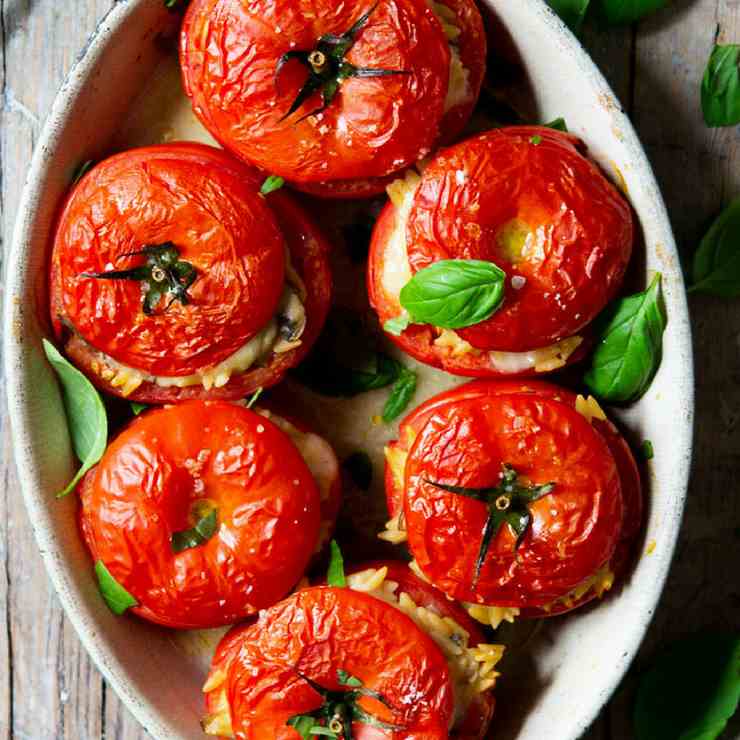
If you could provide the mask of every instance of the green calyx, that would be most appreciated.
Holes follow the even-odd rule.
[[[338,683],[347,688],[343,690],[329,690],[306,676],[297,672],[300,678],[307,682],[323,699],[322,705],[310,713],[295,715],[285,723],[296,730],[304,740],[309,740],[315,736],[329,737],[338,740],[353,740],[352,723],[357,722],[389,731],[402,731],[404,727],[385,722],[368,713],[357,704],[362,697],[375,699],[393,711],[393,708],[381,694],[365,687],[359,679],[342,670],[337,670],[337,679]]]
[[[477,500],[487,505],[488,515],[484,529],[475,568],[473,586],[477,584],[483,564],[487,556],[491,543],[506,522],[516,534],[515,550],[519,547],[532,521],[529,505],[551,493],[555,487],[554,483],[535,485],[524,485],[520,482],[519,475],[510,464],[502,464],[501,483],[495,486],[484,488],[471,488],[447,485],[425,479],[426,482],[442,490]]]
[[[327,34],[320,37],[314,50],[292,50],[285,53],[279,59],[275,69],[274,80],[277,89],[280,75],[286,64],[295,59],[308,69],[308,77],[286,113],[280,120],[285,121],[316,93],[321,93],[322,105],[298,119],[297,123],[320,113],[330,105],[336,95],[343,80],[353,77],[378,77],[409,73],[404,70],[398,70],[356,67],[344,58],[354,44],[357,36],[367,23],[377,4],[358,19],[348,31],[341,35]]]
[[[163,297],[169,297],[165,311],[177,300],[183,305],[189,304],[190,300],[188,290],[197,278],[196,268],[191,264],[179,259],[179,250],[171,241],[156,245],[147,245],[138,251],[121,255],[123,257],[145,256],[146,260],[144,264],[127,270],[112,270],[99,273],[81,273],[84,278],[137,281],[141,283],[142,307],[145,314],[149,315],[153,313]]]

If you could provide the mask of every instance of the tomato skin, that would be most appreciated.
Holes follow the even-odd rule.
[[[307,322],[300,347],[281,354],[273,354],[268,364],[248,369],[245,373],[234,375],[225,386],[206,390],[202,385],[182,388],[160,386],[151,382],[144,382],[126,398],[143,403],[160,404],[196,399],[225,400],[236,400],[247,396],[259,388],[267,388],[279,382],[289,370],[300,362],[310,350],[324,324],[331,300],[332,280],[328,257],[330,246],[320,229],[288,193],[280,191],[269,195],[265,200],[285,238],[293,267],[301,278],[306,288],[305,306]],[[100,375],[96,354],[88,344],[73,334],[66,339],[65,350],[74,363],[83,371],[98,388],[113,395],[122,395],[121,390]],[[178,144],[178,152],[190,151],[194,156],[217,160],[221,167],[228,168],[247,185],[258,191],[264,177],[260,173],[240,163],[220,150],[197,144]],[[60,315],[60,283],[52,265],[51,291],[52,299],[52,320]],[[65,330],[61,323],[54,321],[58,340],[64,341]]]
[[[58,323],[63,318],[92,346],[124,364],[155,375],[188,375],[200,368],[218,364],[252,338],[272,317],[280,297],[285,266],[285,241],[273,215],[244,172],[211,147],[173,144],[136,149],[113,156],[94,167],[78,184],[68,198],[58,222],[51,265],[52,319]],[[82,274],[129,268],[142,263],[143,259],[124,256],[145,246],[173,241],[179,252],[179,258],[194,265],[199,274],[188,291],[192,301],[186,306],[175,300],[166,311],[161,304],[154,315],[147,316],[142,309],[141,283],[129,280],[93,279]]]
[[[495,378],[528,377],[542,374],[533,367],[527,370],[507,373],[491,365],[483,354],[472,352],[455,357],[448,349],[435,345],[436,335],[430,325],[411,325],[398,336],[386,332],[387,337],[402,350],[420,362],[459,376],[478,378]],[[403,311],[397,296],[387,291],[383,283],[383,273],[388,260],[389,238],[395,229],[397,210],[392,202],[387,202],[376,221],[372,234],[368,262],[367,285],[369,300],[378,317],[381,326],[387,321],[398,316]],[[586,327],[581,345],[564,361],[566,366],[579,362],[586,356],[593,341],[590,330]]]
[[[464,385],[431,399],[409,415],[401,424],[399,440],[390,445],[408,451],[408,429],[418,435],[411,449],[410,464],[430,423],[442,426],[441,420],[452,418],[455,423],[466,425],[470,456],[479,436],[480,420],[472,417],[471,409],[485,406],[493,399],[513,407],[512,400],[519,397],[521,403],[548,406],[570,431],[569,436],[590,438],[588,446],[594,451],[601,447],[598,457],[602,472],[607,474],[610,467],[615,471],[614,481],[607,482],[602,503],[595,515],[585,548],[565,565],[562,557],[556,557],[545,577],[539,577],[536,588],[526,574],[531,558],[530,549],[534,536],[546,546],[549,536],[556,535],[561,548],[570,547],[573,537],[578,535],[578,527],[560,533],[547,515],[548,499],[556,500],[558,491],[533,505],[534,520],[532,530],[520,547],[519,558],[528,567],[519,567],[513,587],[496,587],[495,597],[488,593],[476,599],[468,584],[451,583],[419,563],[434,583],[448,593],[462,599],[483,603],[523,607],[526,616],[559,614],[560,609],[541,614],[536,607],[544,605],[563,595],[607,561],[619,572],[623,570],[641,521],[642,497],[639,475],[631,451],[611,423],[595,421],[591,431],[574,416],[575,395],[550,384],[533,381],[504,382],[478,381]],[[466,499],[454,504],[452,511],[461,510],[461,516],[471,518],[472,560],[476,557],[482,529],[481,512],[469,511],[482,505]],[[390,516],[396,515],[401,500],[398,487],[390,469],[386,465],[386,483]],[[437,555],[454,560],[465,556],[464,547],[452,544],[461,536],[458,532],[442,547],[453,551]],[[484,455],[470,468],[458,459],[462,477],[476,476],[487,464],[488,457]],[[410,546],[416,557],[409,512],[408,486],[412,473],[411,464],[406,465],[407,496],[405,506]],[[507,532],[494,541],[491,551],[503,556],[508,555],[504,542],[514,538]],[[451,462],[455,457],[455,433],[450,431],[446,452]],[[487,564],[482,574],[478,592],[485,588]],[[439,503],[440,510],[448,511],[449,503]],[[536,512],[544,513],[545,520],[539,521]],[[540,548],[540,554],[547,563],[546,553]],[[459,527],[464,531],[468,521],[463,521]],[[593,597],[590,593],[580,604]],[[537,466],[546,469],[546,462]],[[518,585],[520,592],[512,594]]]
[[[344,670],[363,681],[364,685],[380,692],[396,710],[393,715],[378,702],[368,702],[367,709],[381,718],[405,725],[404,733],[383,731],[364,725],[354,724],[354,736],[359,740],[386,738],[417,740],[442,740],[447,737],[454,701],[447,662],[438,647],[406,616],[390,605],[366,594],[329,587],[315,587],[299,591],[265,612],[239,635],[241,647],[229,664],[227,691],[235,737],[241,740],[294,740],[299,735],[285,724],[292,715],[314,710],[320,703],[319,696],[296,674],[296,670],[333,690],[340,688],[336,680],[337,670]]]
[[[298,581],[313,554],[318,537],[321,508],[317,486],[303,459],[288,437],[264,417],[231,403],[195,401],[149,411],[134,420],[109,446],[101,461],[79,486],[81,531],[94,560],[102,560],[113,576],[140,604],[131,611],[148,620],[174,628],[209,628],[232,623],[276,602]],[[194,501],[209,500],[218,508],[219,531],[205,543],[175,554],[171,546],[171,534],[193,526],[187,518]]]
[[[317,118],[299,119],[318,107],[317,96],[303,105],[293,117],[281,121],[306,78],[306,70],[297,62],[289,62],[275,85],[274,73],[279,57],[290,49],[311,50],[322,34],[344,34],[370,6],[357,0],[341,3],[331,0],[314,0],[309,11],[293,0],[256,0],[247,6],[237,0],[195,0],[189,7],[182,26],[180,55],[185,87],[197,116],[217,139],[242,158],[297,183],[384,176],[427,155],[436,139],[448,84],[450,51],[440,25],[429,7],[420,0],[381,0],[345,58],[358,67],[404,70],[408,73],[376,78],[352,78],[344,80],[332,104]]]

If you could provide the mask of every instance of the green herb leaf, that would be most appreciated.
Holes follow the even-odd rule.
[[[138,606],[138,602],[112,575],[102,560],[98,560],[95,565],[94,569],[97,577],[100,592],[111,611],[115,614],[119,616],[126,612],[130,608]]]
[[[720,215],[708,231],[695,254],[693,264],[693,285],[689,288],[689,292],[701,292],[727,298],[740,297],[740,197],[731,203]]]
[[[368,454],[364,452],[359,451],[352,454],[344,460],[343,466],[354,482],[358,487],[366,491],[370,488],[373,476],[373,471],[372,462]]]
[[[395,336],[400,336],[408,327],[412,323],[409,316],[401,314],[384,322],[383,327],[385,331]]]
[[[82,464],[77,473],[64,490],[57,494],[58,499],[74,490],[81,479],[101,458],[106,449],[108,432],[108,423],[105,407],[98,392],[84,374],[66,360],[51,343],[44,339],[43,345],[46,356],[56,373],[62,388],[62,394],[70,436],[75,453]]]
[[[643,676],[639,685],[634,714],[634,727],[637,740],[712,740],[718,738],[737,709],[740,698],[740,635],[720,634],[704,634],[690,637],[673,645],[656,660],[652,668]]]
[[[417,373],[402,367],[401,374],[394,384],[383,410],[382,416],[384,423],[390,423],[400,416],[408,406],[412,399],[417,387]]]
[[[584,377],[584,381],[594,395],[601,399],[613,402],[626,402],[636,400],[646,392],[660,364],[662,357],[662,337],[667,324],[667,318],[661,290],[661,274],[657,273],[648,289],[644,292],[618,300],[608,308],[598,321],[597,329],[600,339],[592,358],[591,367]]]
[[[131,402],[130,404],[132,412],[137,416],[147,409],[149,405],[137,402]]]
[[[652,442],[649,440],[644,440],[641,446],[641,453],[644,460],[649,460],[653,459],[654,455],[654,448]]]
[[[327,575],[327,582],[329,586],[338,587],[346,587],[346,579],[344,569],[344,563],[342,553],[336,540],[332,540],[330,544],[330,560]]]
[[[600,18],[608,25],[628,25],[639,21],[651,13],[667,5],[668,0],[594,0],[593,6]]]
[[[189,0],[164,0],[164,6],[169,9],[177,9],[180,7],[185,7],[189,4]]]
[[[590,4],[590,0],[547,0],[550,6],[570,28],[573,32],[577,33],[580,29]]]
[[[710,127],[722,127],[733,126],[740,123],[740,71],[738,67],[740,55],[740,45],[732,44],[730,45],[716,45],[711,53],[702,82],[701,91],[702,108],[705,122]]]
[[[205,543],[213,537],[218,528],[218,518],[217,509],[213,508],[202,516],[200,517],[195,526],[187,530],[173,533],[171,543],[173,552],[179,553],[187,549],[193,548]]]
[[[530,137],[530,143],[531,143],[536,146],[540,145],[542,142],[542,137],[538,135],[537,135]]]
[[[259,192],[263,195],[267,195],[278,190],[284,186],[285,182],[284,178],[276,175],[269,175],[264,181]]]
[[[544,125],[554,130],[563,132],[567,133],[568,129],[567,124],[564,118],[560,117]]]
[[[246,408],[251,409],[261,396],[263,392],[263,387],[259,387],[252,395],[248,401]]]
[[[504,286],[506,275],[497,265],[489,261],[452,259],[438,261],[416,273],[400,292],[400,304],[407,310],[413,322],[430,324],[437,327],[455,329],[471,326],[486,320],[498,309],[504,299]]]
[[[95,163],[94,160],[87,160],[78,165],[78,167],[74,170],[71,181],[72,186],[75,186],[93,167]]]

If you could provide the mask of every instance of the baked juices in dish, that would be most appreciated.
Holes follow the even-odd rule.
[[[245,740],[298,740],[312,725],[335,731],[333,737],[369,740],[409,738],[475,740],[485,737],[494,709],[492,690],[498,675],[495,669],[505,648],[486,643],[479,628],[458,605],[414,575],[403,562],[376,562],[348,576],[346,588],[313,587],[300,591],[261,615],[256,622],[234,628],[218,646],[205,687],[207,713],[202,725],[208,734]]]
[[[274,385],[304,356],[319,333],[327,314],[331,289],[327,243],[302,210],[283,191],[261,196],[262,175],[216,148],[184,143],[149,147],[124,152],[99,163],[74,187],[61,213],[55,235],[50,274],[50,310],[55,333],[72,361],[102,390],[143,403],[161,403],[197,398],[242,398],[258,388]]]
[[[278,174],[304,190],[327,197],[363,197],[381,192],[391,175],[429,155],[440,141],[449,142],[459,135],[475,106],[484,76],[486,40],[481,16],[473,0],[315,0],[310,3],[268,0],[192,0],[182,25],[180,57],[185,89],[201,122],[226,149],[264,170]]]
[[[604,594],[627,568],[642,521],[641,478],[628,445],[594,400],[539,381],[475,381],[429,399],[401,422],[398,439],[386,447],[386,491],[391,519],[381,537],[395,543],[407,542],[417,572],[449,596],[463,602],[473,618],[495,627],[518,616],[546,616],[564,613]]]
[[[439,152],[419,175],[413,170],[387,188],[391,198],[374,227],[368,267],[368,289],[371,303],[395,344],[418,360],[458,375],[480,377],[532,375],[553,371],[582,357],[588,345],[588,325],[618,292],[633,249],[633,217],[628,203],[593,162],[583,154],[581,143],[573,136],[544,127],[510,127],[487,132]]]
[[[107,448],[99,464],[88,473],[79,486],[81,531],[94,560],[102,592],[111,607],[111,594],[121,593],[133,613],[152,622],[175,628],[208,628],[231,624],[277,602],[299,581],[313,556],[325,543],[338,511],[340,494],[339,467],[332,449],[323,439],[274,414],[255,412],[227,401],[192,401],[144,412],[127,426]]]

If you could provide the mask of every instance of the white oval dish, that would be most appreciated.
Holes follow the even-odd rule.
[[[209,640],[201,635],[185,641],[137,620],[114,618],[98,595],[88,555],[77,533],[73,496],[58,502],[54,497],[72,468],[72,456],[58,387],[43,355],[47,252],[55,212],[78,162],[101,155],[160,58],[158,39],[163,30],[172,33],[176,19],[163,8],[162,0],[129,0],[117,3],[102,23],[59,93],[34,156],[19,213],[9,265],[3,332],[9,407],[16,461],[24,498],[45,564],[65,609],[93,660],[136,717],[156,740],[200,738],[202,655]],[[575,740],[588,727],[620,681],[639,645],[659,600],[680,527],[690,466],[693,413],[693,375],[690,329],[680,266],[665,208],[647,159],[616,98],[582,48],[542,0],[485,0],[512,38],[523,63],[542,121],[563,116],[606,170],[623,178],[645,235],[647,271],[662,271],[669,318],[663,364],[649,392],[638,404],[619,415],[633,433],[631,440],[652,439],[656,454],[651,466],[646,548],[625,588],[593,610],[548,624],[548,639],[538,639],[501,685],[496,737],[500,740]]]

